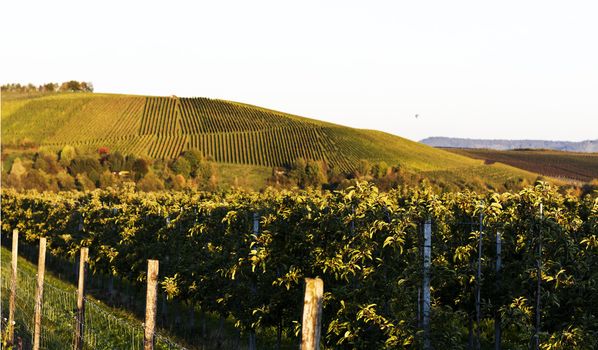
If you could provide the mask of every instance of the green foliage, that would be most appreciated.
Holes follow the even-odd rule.
[[[93,87],[92,83],[88,82],[81,82],[73,80],[62,83],[58,89],[62,92],[93,92]]]
[[[77,189],[81,191],[90,191],[95,189],[96,187],[94,181],[93,181],[88,177],[86,173],[80,173],[75,176],[75,184]]]
[[[145,192],[154,191],[160,191],[166,189],[163,182],[154,172],[148,172],[138,183],[138,188],[142,191],[147,191]]]
[[[125,169],[125,159],[123,155],[119,152],[118,151],[108,155],[106,158],[106,163],[109,168],[110,169],[114,172],[119,172]]]
[[[138,158],[133,161],[131,166],[131,170],[134,172],[137,179],[144,177],[145,175],[149,173],[150,169],[150,161],[146,159],[142,158]]]
[[[527,349],[533,328],[538,232],[542,231],[542,346],[547,349],[569,348],[596,349],[598,302],[596,265],[598,261],[598,199],[564,194],[542,182],[518,192],[478,194],[471,192],[436,194],[427,186],[382,192],[372,185],[360,182],[342,191],[267,191],[263,193],[229,192],[182,192],[138,193],[128,188],[56,195],[3,190],[2,233],[18,228],[27,240],[32,241],[43,235],[49,238],[49,248],[55,255],[74,256],[81,246],[89,246],[91,269],[117,274],[131,281],[143,281],[147,258],[160,259],[161,285],[170,297],[195,304],[203,310],[232,317],[243,330],[282,326],[288,334],[297,331],[302,308],[303,278],[319,276],[325,281],[323,343],[328,348],[420,348],[421,340],[417,317],[418,290],[421,285],[421,223],[428,217],[433,220],[432,261],[432,323],[434,347],[461,348],[467,341],[469,332],[474,330],[476,271],[479,215],[483,214],[482,302],[480,331],[483,348],[491,347],[494,314],[501,313],[504,348]],[[496,232],[501,232],[503,239],[503,273],[499,279],[495,272],[493,252]],[[259,233],[253,230],[255,212],[259,221]],[[543,206],[543,216],[538,215],[540,202]]]
[[[81,174],[86,174],[86,176],[94,182],[98,181],[103,170],[102,166],[97,158],[84,156],[78,156],[72,160],[69,166],[69,173],[74,176]]]
[[[179,157],[172,163],[171,168],[175,174],[179,174],[186,178],[190,177],[191,170],[192,168],[188,160],[184,157]]]
[[[68,166],[72,163],[71,162],[77,155],[75,148],[69,145],[65,145],[61,150],[59,154],[60,163],[64,166]]]
[[[60,190],[68,191],[77,189],[76,188],[75,179],[65,171],[61,171],[63,172],[59,172],[56,176],[56,178]]]
[[[326,172],[324,163],[310,159],[306,160],[302,158],[298,158],[292,165],[289,175],[292,180],[301,188],[305,189],[310,187],[314,188],[318,188],[327,181]]]
[[[364,178],[370,175],[372,168],[371,164],[370,163],[367,159],[360,159],[353,175],[357,178]]]
[[[52,152],[41,151],[36,154],[36,157],[33,166],[34,168],[45,172],[46,173],[55,175],[61,170],[61,166],[58,162],[58,158],[56,154]]]
[[[373,177],[378,179],[383,177],[386,176],[389,170],[389,167],[387,163],[383,161],[381,161],[372,166],[370,173],[371,173]]]
[[[189,163],[190,169],[190,174],[193,178],[194,177],[198,175],[198,171],[201,165],[206,161],[201,151],[194,149],[192,149],[187,151],[183,154],[183,158]]]

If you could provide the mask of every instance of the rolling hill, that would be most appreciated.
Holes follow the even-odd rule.
[[[87,152],[94,152],[102,146],[126,154],[155,158],[172,158],[191,148],[201,150],[204,155],[221,164],[268,168],[286,166],[299,157],[324,161],[344,172],[352,172],[361,158],[373,162],[384,161],[391,165],[401,164],[405,168],[432,178],[463,184],[476,177],[485,182],[498,185],[513,179],[534,180],[536,174],[501,164],[485,165],[483,161],[431,147],[380,131],[356,129],[245,104],[217,99],[142,96],[92,93],[62,93],[31,97],[2,94],[2,143],[5,147],[30,142],[51,149],[58,149],[68,144]]]

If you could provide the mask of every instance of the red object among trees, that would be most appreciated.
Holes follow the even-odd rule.
[[[99,148],[98,147],[98,152],[100,156],[104,156],[109,154],[110,152],[109,148],[104,146],[103,146]]]

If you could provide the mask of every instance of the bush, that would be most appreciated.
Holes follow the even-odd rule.
[[[59,154],[59,160],[61,165],[65,167],[69,166],[71,162],[77,155],[75,148],[69,145],[65,145],[61,150]]]
[[[186,158],[182,157],[178,157],[171,165],[171,168],[174,173],[178,175],[182,175],[184,178],[188,178],[191,172],[191,166],[189,162]]]
[[[203,155],[201,151],[193,149],[187,151],[183,154],[183,158],[187,160],[190,166],[190,175],[194,177],[197,176],[197,172],[199,168],[202,163],[206,162],[206,160]]]
[[[125,164],[125,159],[121,153],[117,151],[111,154],[108,154],[105,159],[105,163],[111,171],[115,172],[119,172],[123,170],[124,170]]]
[[[58,184],[59,189],[64,191],[68,191],[77,189],[76,182],[75,184],[75,179],[65,171],[64,171],[57,173],[56,177]]]
[[[21,178],[21,182],[24,189],[36,189],[41,191],[48,190],[48,184],[47,177],[44,172],[36,169],[31,169],[27,174],[27,175]]]
[[[165,187],[163,182],[154,172],[147,173],[138,183],[137,187],[139,190],[148,192],[151,191],[155,191],[164,190]]]
[[[78,174],[77,174],[75,180],[76,178],[75,184],[78,190],[83,191],[90,191],[95,189],[96,187],[93,181],[84,173],[80,173]]]
[[[135,173],[135,178],[138,180],[142,178],[149,173],[150,167],[150,161],[146,159],[142,158],[138,158],[133,161],[132,168],[131,170]]]

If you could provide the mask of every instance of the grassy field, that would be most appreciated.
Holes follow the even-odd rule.
[[[92,93],[62,93],[29,97],[22,95],[4,94],[2,100],[2,143],[6,150],[15,145],[31,143],[57,150],[68,144],[90,153],[104,146],[113,151],[158,159],[170,159],[189,149],[200,149],[203,154],[229,170],[239,168],[249,175],[249,180],[243,179],[244,175],[226,173],[233,181],[248,181],[256,177],[268,176],[272,167],[287,166],[299,157],[324,161],[343,172],[352,172],[361,158],[373,162],[384,161],[390,165],[400,165],[411,171],[423,173],[449,181],[466,182],[471,176],[498,187],[506,182],[522,178],[532,182],[536,174],[493,165],[484,165],[483,161],[431,147],[380,131],[356,129],[236,102],[203,98],[155,97]]]
[[[482,160],[487,164],[501,163],[546,176],[567,180],[571,180],[583,182],[589,182],[594,179],[598,179],[598,153],[586,153],[566,152],[550,150],[516,150],[504,151],[481,149],[445,149],[448,151],[458,154]]]

